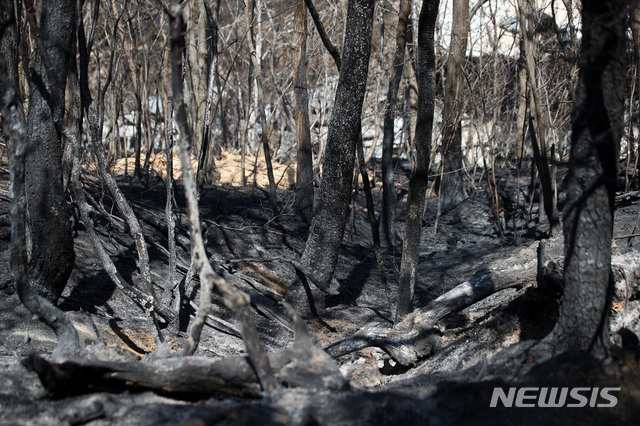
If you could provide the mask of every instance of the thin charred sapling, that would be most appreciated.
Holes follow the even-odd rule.
[[[313,158],[310,131],[308,104],[308,96],[306,64],[307,16],[305,6],[301,3],[295,8],[295,25],[296,47],[294,51],[295,75],[294,80],[295,113],[297,148],[297,163],[295,188],[297,209],[305,221],[310,224],[313,216],[314,190],[313,181],[314,177],[313,168]]]
[[[438,14],[439,0],[424,0],[419,20],[418,49],[418,113],[415,138],[412,147],[412,170],[410,178],[403,246],[396,312],[396,322],[413,309],[413,300],[417,275],[422,225],[422,218],[428,182],[428,170],[432,136],[433,121],[435,104],[435,59],[434,38],[435,26]]]
[[[397,196],[394,181],[393,155],[394,145],[395,111],[399,88],[403,73],[407,41],[409,14],[411,10],[411,2],[407,0],[401,0],[400,5],[396,38],[396,48],[391,76],[390,77],[384,121],[382,163],[383,204],[382,223],[385,238],[389,246],[394,245]]]

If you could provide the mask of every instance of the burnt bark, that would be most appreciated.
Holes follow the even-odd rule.
[[[325,285],[331,281],[337,262],[339,250],[347,219],[351,194],[356,147],[360,133],[360,120],[366,85],[371,44],[374,0],[351,0],[349,3],[342,64],[329,130],[324,160],[323,174],[310,234],[300,262],[309,268],[317,281]]]
[[[418,264],[422,225],[422,218],[428,181],[429,164],[435,101],[435,63],[434,36],[435,26],[438,14],[439,0],[424,0],[419,21],[418,48],[418,114],[414,141],[412,147],[412,170],[410,178],[405,227],[396,313],[396,321],[412,310]]]
[[[375,216],[375,212],[371,190],[371,186],[366,168],[366,159],[364,153],[362,132],[360,127],[360,134],[356,142],[357,165],[358,170],[362,178],[367,208],[368,218],[370,224],[376,259],[381,278],[389,299],[392,300],[388,286],[381,249],[380,238],[379,223]],[[342,62],[338,51],[328,38],[321,21],[319,19],[311,1],[307,0],[307,5],[312,14],[317,30],[320,35],[325,46],[332,56],[334,60],[337,70],[340,71]],[[296,268],[307,294],[307,298],[312,298],[311,292],[305,280],[311,280],[319,290],[330,294],[332,290],[316,279],[310,271],[304,272],[306,268],[302,265],[298,263]],[[312,300],[309,299],[311,315],[318,315]]]
[[[636,1],[629,3],[629,25],[631,32],[631,41],[633,52],[633,56],[631,57],[629,66],[630,70],[635,70],[635,74],[631,81],[631,92],[628,103],[630,113],[635,110],[636,100],[636,89],[638,82],[637,70],[640,65],[640,3]],[[635,124],[635,120],[627,120],[628,131],[625,179],[625,193],[630,191],[632,182],[638,174],[640,156],[638,149],[638,140],[634,135],[633,127]],[[629,246],[633,246],[633,238],[628,241]],[[636,230],[640,222],[636,221]]]
[[[18,48],[19,39],[18,34],[18,25],[12,0],[0,0],[0,27],[2,30],[0,33],[0,54],[3,59],[0,63],[0,76],[3,76],[0,81],[0,94],[4,94],[11,88],[17,97],[16,105],[22,121],[24,123],[24,113],[22,105],[22,100],[19,91],[19,82],[18,65],[19,61]],[[2,126],[2,131],[3,141],[6,141],[7,157],[11,163],[12,150],[11,143],[11,138],[7,126]],[[0,147],[0,159],[2,156],[4,148]]]
[[[519,161],[519,166],[520,168],[524,155],[524,148],[526,137],[526,129],[527,97],[527,78],[526,61],[524,57],[524,52],[523,39],[520,42],[520,55],[517,62],[518,66],[517,76],[518,80],[518,100],[516,116],[516,157]]]
[[[564,211],[565,261],[564,279],[565,285],[561,314],[552,336],[556,351],[575,350],[586,350],[597,356],[606,355],[608,343],[607,322],[612,290],[611,257],[611,244],[619,146],[623,134],[626,66],[626,34],[627,2],[623,0],[583,0],[583,35],[580,68],[572,121],[572,149],[570,157],[566,207]]]
[[[173,104],[172,96],[167,96],[167,115],[165,118],[165,129],[167,144],[165,151],[165,155],[167,160],[166,173],[166,193],[165,214],[167,243],[167,247],[169,254],[169,274],[170,290],[174,299],[174,310],[177,315],[173,325],[179,329],[180,323],[180,310],[182,303],[182,297],[179,285],[179,280],[177,274],[177,267],[178,261],[176,249],[176,225],[173,210],[173,206],[175,201],[173,171],[174,135]],[[162,298],[166,300],[167,296]]]
[[[65,201],[62,177],[62,136],[56,125],[64,120],[64,105],[66,81],[75,25],[75,0],[55,0],[46,2],[42,6],[39,37],[47,56],[43,58],[41,50],[37,52],[31,77],[25,163],[27,192],[28,227],[30,232],[29,279],[35,291],[55,303],[64,289],[73,267],[75,257],[69,219],[71,214]]]
[[[3,59],[0,63],[0,75],[3,76],[2,83],[4,87],[0,87],[4,94],[9,87],[14,88],[16,96],[18,96],[17,100],[20,101],[18,66],[18,26],[12,0],[0,0],[0,26],[2,30],[0,33],[0,53]],[[22,110],[21,101],[17,105]]]

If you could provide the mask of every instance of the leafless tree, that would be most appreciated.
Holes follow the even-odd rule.
[[[296,47],[294,54],[295,77],[294,84],[297,149],[296,201],[298,210],[307,223],[311,223],[313,214],[314,192],[313,156],[312,151],[310,131],[306,64],[307,60],[306,50],[307,40],[307,13],[306,6],[301,2],[295,7],[295,25]]]
[[[195,177],[190,161],[190,149],[192,142],[192,134],[187,119],[186,107],[184,101],[182,75],[182,52],[185,44],[183,28],[184,23],[180,3],[174,0],[170,8],[172,90],[176,106],[176,122],[180,132],[179,156],[183,167],[185,188],[188,206],[190,230],[195,266],[199,272],[201,283],[199,311],[190,328],[188,345],[182,352],[186,355],[192,355],[197,347],[200,337],[200,333],[210,309],[212,292],[215,286],[224,296],[226,302],[239,316],[246,345],[253,367],[264,390],[270,392],[277,387],[270,364],[260,344],[250,308],[248,295],[234,288],[214,271],[208,260],[204,246],[199,212]]]
[[[351,197],[351,189],[357,144],[360,137],[360,117],[366,88],[371,42],[374,2],[370,0],[349,0],[342,61],[339,80],[330,124],[326,150],[324,156],[322,182],[316,202],[315,211],[309,237],[300,262],[309,268],[314,278],[325,286],[329,284],[333,276],[346,223]]]
[[[55,303],[64,289],[73,267],[75,257],[69,219],[71,214],[65,200],[62,177],[62,137],[60,126],[64,120],[64,104],[67,75],[75,25],[75,1],[68,0],[43,3],[38,36],[41,43],[37,50],[33,72],[30,78],[30,90],[25,163],[26,176],[29,243],[29,280],[36,291]],[[36,10],[30,7],[27,13],[35,17]]]
[[[612,292],[611,247],[619,149],[624,127],[625,84],[627,60],[627,2],[623,0],[582,0],[583,39],[579,64],[580,68],[572,124],[572,149],[570,158],[566,206],[564,212],[565,261],[563,302],[560,317],[551,337],[556,351],[583,350],[598,356],[606,355],[609,343],[607,322]]]
[[[550,164],[538,85],[537,81],[534,51],[535,46],[533,42],[535,32],[534,9],[530,0],[518,0],[520,19],[520,32],[523,41],[521,45],[524,50],[522,54],[525,60],[527,75],[529,103],[529,127],[534,155],[540,179],[545,212],[548,218],[550,228],[548,235],[552,236],[559,232],[560,224],[556,194],[550,170]]]
[[[271,148],[269,142],[268,132],[269,124],[266,117],[265,104],[265,98],[262,75],[261,59],[256,51],[256,43],[253,26],[255,21],[254,12],[254,0],[248,0],[245,4],[245,20],[248,30],[249,51],[250,58],[255,74],[255,78],[257,98],[257,107],[260,119],[261,127],[261,141],[266,165],[270,191],[270,202],[274,215],[277,211],[277,193],[271,158]]]
[[[408,32],[408,21],[411,10],[411,2],[407,0],[400,0],[398,22],[396,32],[396,49],[393,59],[393,66],[388,89],[384,122],[382,170],[383,192],[382,221],[385,238],[388,245],[393,245],[395,237],[395,228],[397,196],[395,186],[395,178],[393,164],[394,141],[396,104],[404,67]]]
[[[199,194],[205,182],[215,183],[220,178],[220,173],[216,170],[214,152],[215,152],[214,141],[211,140],[211,127],[213,119],[213,100],[216,81],[218,57],[218,28],[209,5],[206,1],[203,4],[206,27],[206,55],[209,59],[207,62],[208,75],[204,115],[202,122],[202,133],[199,153],[198,158],[198,166],[196,178],[198,185]]]
[[[25,123],[22,101],[19,91],[18,60],[18,28],[13,2],[9,0],[0,3],[3,28],[0,38],[0,50],[6,54],[0,69],[0,105],[4,122],[3,128],[10,141],[11,175],[11,240],[9,266],[19,298],[28,309],[54,330],[58,338],[58,345],[52,356],[74,356],[79,349],[78,335],[71,322],[55,304],[65,286],[73,265],[74,255],[72,241],[69,254],[67,239],[71,239],[66,218],[62,218],[50,210],[58,205],[66,208],[64,199],[57,201],[56,196],[63,197],[60,150],[60,134],[53,121],[53,116],[61,120],[60,110],[64,92],[71,40],[71,32],[57,27],[59,22],[66,23],[72,27],[75,14],[73,3],[68,4],[52,2],[43,8],[41,19],[41,32],[37,35],[52,37],[45,45],[64,56],[51,63],[44,53],[39,54],[33,76],[38,83],[32,92],[32,104],[29,117],[33,124]],[[28,188],[27,184],[42,185],[47,176],[33,177],[39,173],[51,172],[49,185],[58,185],[54,194],[36,202],[28,197],[42,193],[43,187]],[[37,247],[34,251],[33,244],[41,242],[48,229],[51,236],[50,244],[61,244],[62,253],[56,253],[57,246]],[[33,137],[48,129],[53,132],[48,139],[43,139],[43,147],[34,147]],[[31,180],[27,181],[27,163],[33,168],[33,155],[52,164],[42,164],[30,172]],[[57,66],[65,77],[63,81],[51,81],[51,69]],[[46,229],[31,229],[32,241],[27,234],[28,218],[31,214],[36,218],[31,223]],[[64,270],[51,272],[49,268],[56,265]],[[52,96],[61,96],[51,105]],[[47,258],[51,259],[52,265],[46,264]],[[46,279],[56,279],[52,283]]]
[[[462,115],[465,110],[465,100],[461,92],[464,86],[464,66],[466,62],[467,41],[470,29],[469,0],[454,0],[452,12],[452,28],[446,70],[445,96],[444,100],[442,145],[443,153],[443,169],[441,175],[442,179],[440,183],[441,201],[445,207],[455,206],[468,197],[465,187],[462,157],[462,130],[461,125]]]
[[[431,148],[435,101],[435,58],[434,35],[439,5],[439,0],[423,0],[418,27],[418,114],[415,137],[412,147],[412,170],[409,184],[409,188],[401,264],[396,312],[396,322],[412,311],[420,248],[422,228],[422,218],[428,181],[430,152]]]

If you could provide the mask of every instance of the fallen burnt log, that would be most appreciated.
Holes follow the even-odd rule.
[[[101,390],[122,391],[126,390],[133,391],[150,390],[165,394],[192,397],[196,395],[259,396],[262,390],[256,376],[247,359],[243,357],[222,359],[218,360],[200,357],[185,357],[164,359],[147,363],[139,361],[131,362],[113,362],[79,359],[69,359],[53,361],[35,355],[24,359],[22,363],[26,368],[37,373],[43,385],[52,396],[61,397],[83,394]]]
[[[536,259],[526,261],[517,256],[511,267],[495,270],[481,270],[469,280],[462,283],[435,299],[424,308],[410,314],[392,328],[383,328],[367,327],[347,339],[337,342],[325,349],[334,358],[372,346],[381,348],[402,366],[412,366],[417,361],[434,353],[440,345],[440,332],[435,327],[438,322],[449,314],[458,312],[478,302],[499,291],[513,287],[522,287],[534,284],[538,273]]]
[[[462,283],[435,299],[424,308],[407,315],[402,321],[391,328],[366,327],[352,336],[327,347],[326,351],[335,358],[369,347],[377,347],[384,350],[399,364],[406,367],[411,366],[421,359],[433,354],[438,348],[441,340],[439,331],[435,326],[446,316],[460,311],[478,302],[499,291],[509,288],[522,288],[536,285],[538,291],[550,297],[560,299],[562,294],[563,282],[563,238],[558,237],[540,242],[537,251],[537,259],[532,256],[532,250],[523,250],[530,255],[520,254],[507,262],[510,266],[480,271],[469,280]],[[609,321],[611,336],[622,343],[629,340],[636,345],[640,338],[640,321],[637,317],[637,313],[640,308],[640,253],[630,252],[625,254],[612,256],[612,266],[615,282]]]
[[[146,361],[115,362],[82,358],[50,360],[35,355],[25,358],[22,362],[25,367],[37,373],[43,385],[52,395],[59,397],[84,394],[101,390],[114,391],[152,391],[169,396],[188,399],[207,398],[212,396],[257,397],[264,395],[261,384],[249,357],[208,358],[197,356],[191,356],[157,359]],[[281,351],[267,355],[276,381],[280,387],[300,387],[316,390],[337,390],[349,387],[349,380],[342,375],[333,359],[319,346],[315,338],[309,334],[301,318],[295,314],[294,319],[295,337],[292,345]]]
[[[348,380],[341,374],[331,356],[336,357],[370,346],[380,347],[402,366],[410,366],[439,349],[441,339],[440,332],[435,326],[447,315],[458,312],[498,291],[513,287],[528,287],[537,282],[542,291],[541,277],[560,280],[562,259],[558,257],[561,251],[556,249],[560,241],[551,240],[544,249],[538,251],[539,260],[535,260],[534,249],[527,250],[511,259],[494,264],[494,269],[481,271],[472,278],[439,297],[424,308],[414,312],[392,328],[366,328],[351,337],[331,346],[324,351],[307,331],[299,315],[294,315],[295,338],[291,346],[282,351],[267,355],[278,387],[300,387],[308,389],[329,390],[343,389],[349,385]],[[27,358],[23,364],[37,373],[45,387],[56,396],[85,393],[100,390],[150,390],[173,397],[196,398],[218,396],[258,397],[265,395],[248,356],[217,359],[190,356],[188,357],[128,362],[110,362],[81,359],[67,359],[52,361],[37,357]],[[620,330],[638,335],[637,311],[639,307],[640,253],[631,253],[614,257],[612,264],[616,283],[612,306],[611,321],[611,332]],[[554,268],[549,268],[550,262],[555,262]]]

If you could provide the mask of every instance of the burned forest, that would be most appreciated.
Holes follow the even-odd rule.
[[[636,424],[640,416],[640,161],[640,4],[635,0],[0,0],[0,380],[0,425],[378,425]]]

